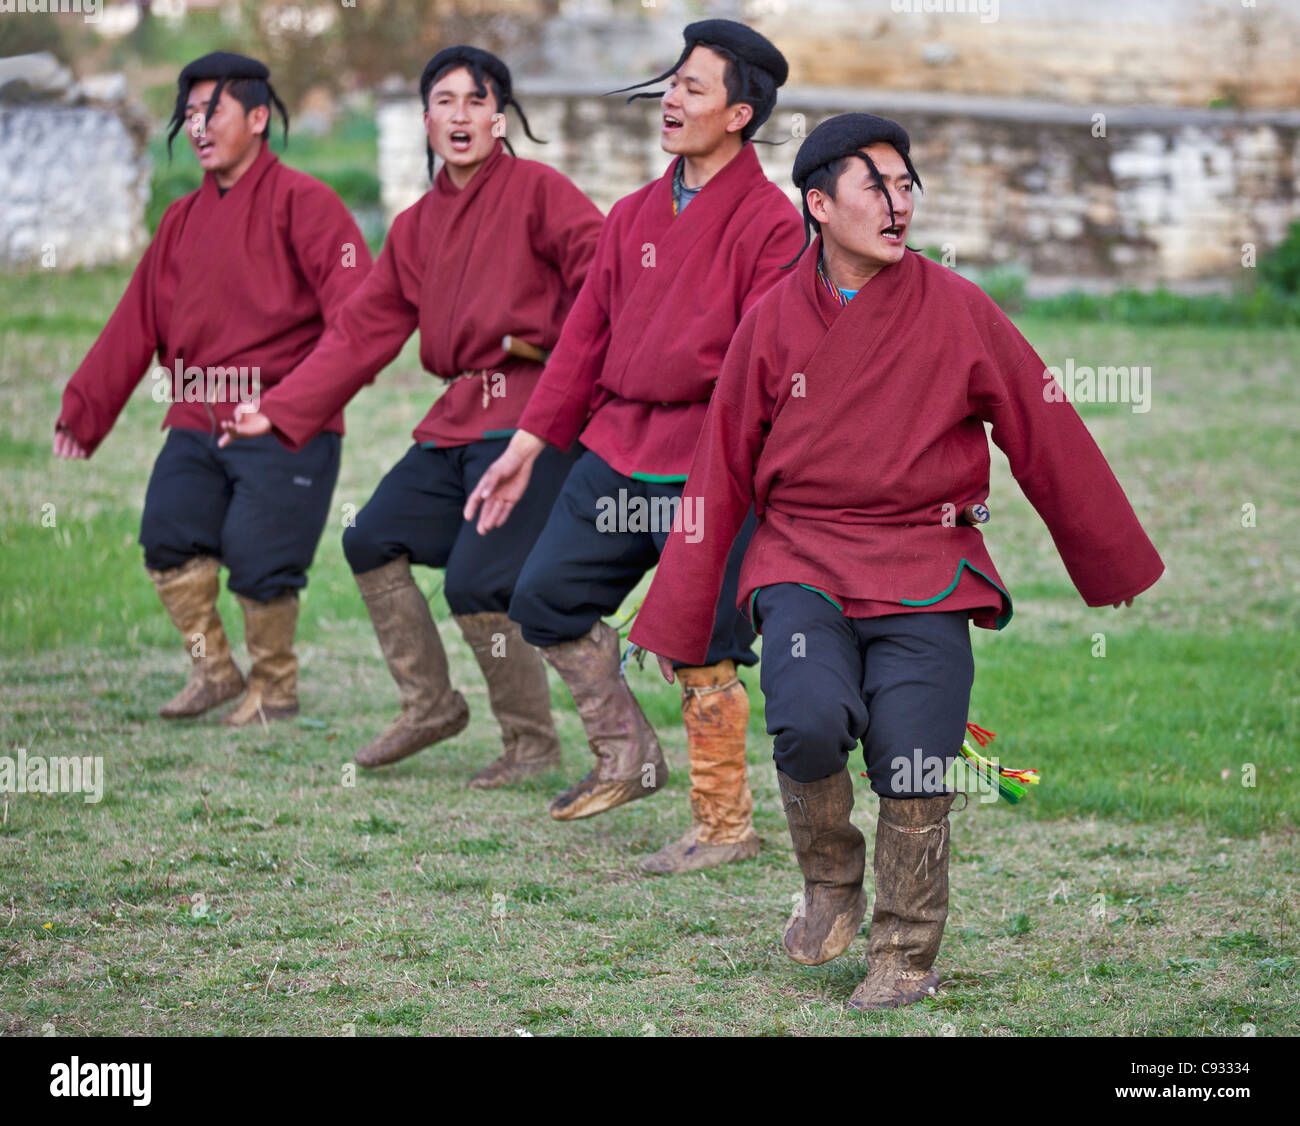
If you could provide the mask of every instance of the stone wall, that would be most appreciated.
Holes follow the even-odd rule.
[[[1022,264],[1042,290],[1063,282],[1186,283],[1237,276],[1245,242],[1264,250],[1284,238],[1288,222],[1300,217],[1300,111],[1228,111],[1071,105],[969,96],[878,91],[797,88],[784,91],[780,106],[758,136],[785,144],[757,147],[766,172],[797,201],[789,176],[800,137],[831,114],[852,111],[876,112],[899,120],[912,135],[914,161],[925,186],[910,242],[918,247],[951,245],[959,265]],[[564,172],[603,209],[663,171],[669,159],[658,147],[658,102],[625,103],[621,97],[601,98],[602,88],[525,79],[517,90],[536,135],[551,142],[545,146],[529,143],[510,114],[511,139],[519,156],[545,161]],[[389,218],[425,191],[424,140],[417,94],[386,101],[380,109],[380,174]]]
[[[1296,64],[1296,44],[1300,42],[1300,0],[813,0],[561,0],[559,17],[548,20],[533,43],[525,43],[508,59],[517,72],[584,77],[655,74],[676,57],[683,25],[707,15],[744,19],[773,40],[790,61],[792,85],[847,86],[1100,103],[1203,107],[1220,102],[1243,108],[1286,108],[1300,105],[1300,68]]]
[[[119,76],[105,76],[79,83],[49,54],[0,59],[0,269],[53,268],[62,270],[134,260],[149,241],[143,218],[149,197],[151,165],[146,146],[148,123],[126,100],[126,86]]]

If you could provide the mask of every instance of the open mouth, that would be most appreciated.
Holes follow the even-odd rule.
[[[451,132],[450,137],[451,147],[456,151],[466,151],[471,147],[472,141],[471,135],[468,132],[461,130]]]
[[[197,148],[200,155],[208,153],[215,147],[213,142],[206,139],[198,140]]]
[[[663,114],[663,132],[670,132],[683,128],[683,122],[674,116],[669,114]]]
[[[887,242],[900,244],[904,241],[905,225],[900,225],[896,224],[883,228],[881,231],[882,238]]]

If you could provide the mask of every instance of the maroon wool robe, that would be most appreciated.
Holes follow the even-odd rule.
[[[799,214],[782,191],[765,176],[749,143],[700,190],[679,216],[674,216],[672,186],[676,157],[660,178],[616,203],[606,220],[591,269],[519,427],[565,450],[578,438],[621,474],[648,479],[684,480],[727,347],[742,316],[781,276],[780,268],[797,254],[804,238]]]
[[[692,665],[704,660],[727,552],[752,500],[760,518],[740,574],[739,603],[748,608],[752,593],[765,585],[796,582],[818,589],[856,618],[911,611],[969,609],[977,626],[1001,628],[1012,608],[979,530],[952,519],[966,505],[988,498],[990,461],[985,421],[1021,488],[1047,525],[1072,580],[1088,605],[1101,606],[1131,598],[1154,584],[1165,568],[1099,449],[1031,346],[985,293],[959,275],[911,251],[875,276],[842,308],[817,276],[818,237],[791,273],[747,315],[730,347],[682,498],[702,498],[702,530],[693,544],[681,529],[673,531],[629,639],[651,651]]]
[[[603,220],[599,210],[565,176],[543,164],[510,156],[500,141],[464,190],[454,187],[444,165],[421,200],[397,216],[373,271],[340,313],[313,353],[260,404],[278,438],[292,449],[299,449],[354,395],[397,355],[405,341],[419,328],[421,361],[427,370],[450,382],[413,432],[414,440],[442,447],[462,445],[511,433],[541,373],[541,365],[507,355],[500,346],[507,333],[548,350],[554,347],[565,318],[585,278]],[[457,379],[466,370],[479,374]]]
[[[217,433],[220,422],[231,417],[241,388],[235,373],[217,373],[216,402],[182,400],[194,386],[175,379],[177,366],[203,369],[219,368],[256,368],[261,389],[273,386],[313,349],[325,326],[371,269],[371,257],[352,215],[334,192],[322,183],[281,163],[265,143],[255,162],[222,197],[213,174],[207,173],[200,188],[170,205],[109,322],[65,388],[59,420],[91,455],[107,434],[156,353],[171,376],[165,386],[176,397],[161,426]],[[321,428],[342,434],[343,416],[335,412]]]

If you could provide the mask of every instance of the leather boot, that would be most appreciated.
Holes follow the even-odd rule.
[[[402,708],[397,718],[378,736],[355,754],[354,761],[367,768],[395,762],[462,731],[469,722],[469,709],[463,697],[451,687],[447,657],[426,600],[410,573],[409,555],[403,555],[382,566],[354,576],[369,613],[390,672],[397,684]]]
[[[599,619],[583,637],[540,649],[542,654],[564,681],[574,699],[597,764],[592,771],[553,799],[548,808],[552,818],[570,820],[592,816],[659,790],[666,784],[669,772],[655,733],[619,670],[619,637],[617,632]]]
[[[856,1010],[898,1007],[934,994],[940,976],[933,968],[948,914],[949,882],[949,810],[956,795],[949,794],[926,798],[893,799],[882,796],[874,854],[875,900],[868,944],[869,974],[852,995],[848,1005]]]
[[[223,725],[235,727],[272,719],[289,718],[298,715],[297,678],[297,659],[293,647],[299,605],[297,591],[288,591],[265,603],[258,602],[241,595],[237,596],[244,613],[246,643],[251,661],[246,695],[222,721]]]
[[[239,695],[244,687],[244,678],[233,661],[229,644],[216,605],[219,589],[219,563],[212,556],[197,556],[179,567],[162,571],[146,569],[171,620],[182,635],[192,662],[188,682],[180,692],[159,709],[162,718],[176,718],[197,716]]]
[[[804,896],[785,927],[783,942],[787,954],[800,964],[819,965],[844,953],[858,932],[868,902],[862,885],[865,868],[865,839],[849,818],[855,800],[850,772],[846,769],[814,783],[800,783],[778,770],[779,785],[796,857],[805,879]]]
[[[682,690],[683,721],[687,732],[691,781],[692,827],[680,838],[640,861],[641,870],[656,874],[671,874],[707,868],[757,856],[760,842],[752,824],[753,798],[746,778],[745,739],[749,715],[748,696],[731,659],[712,666],[678,669]]]
[[[518,624],[499,611],[454,616],[467,642],[470,646],[487,683],[490,706],[501,727],[504,753],[470,780],[470,788],[487,789],[509,784],[561,765],[560,743],[552,719],[545,664],[537,650],[522,639]]]

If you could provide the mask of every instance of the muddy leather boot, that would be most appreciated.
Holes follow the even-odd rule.
[[[597,764],[591,772],[554,798],[548,807],[551,817],[563,821],[592,816],[659,790],[666,784],[669,772],[655,733],[619,669],[619,634],[599,619],[583,637],[540,649],[543,656],[559,674],[571,692]]]
[[[395,762],[462,731],[469,722],[469,709],[463,697],[451,687],[447,657],[426,600],[410,573],[409,556],[403,555],[385,565],[354,576],[364,600],[389,670],[399,689],[401,713],[379,736],[356,753],[353,761],[367,768]]]
[[[158,714],[165,719],[197,716],[239,695],[244,687],[244,678],[233,661],[229,644],[216,605],[219,589],[219,563],[212,556],[197,556],[177,568],[161,571],[146,569],[174,625],[181,633],[192,662],[189,680],[178,694],[161,707]]]
[[[868,944],[869,975],[853,992],[848,1006],[859,1011],[907,1005],[934,994],[940,975],[933,969],[948,914],[949,884],[949,810],[956,795],[949,794],[926,798],[893,799],[882,796],[874,854],[875,900]]]
[[[238,600],[244,612],[245,640],[251,661],[246,694],[236,707],[220,721],[223,725],[235,727],[268,720],[290,718],[299,713],[297,690],[297,658],[293,648],[299,606],[297,591],[288,591],[263,604],[238,594]]]
[[[813,783],[800,783],[778,770],[778,780],[796,857],[805,879],[803,898],[786,925],[782,942],[789,957],[802,964],[819,965],[844,953],[858,932],[868,902],[862,885],[865,868],[865,838],[849,819],[855,800],[850,772],[846,769]]]
[[[472,778],[468,786],[477,789],[497,788],[560,766],[562,749],[553,723],[545,665],[538,651],[521,638],[518,624],[499,611],[454,616],[466,641],[470,645],[487,684],[490,706],[501,728],[504,753]]]
[[[746,775],[745,740],[749,714],[748,698],[731,659],[712,666],[680,668],[677,673],[681,683],[683,719],[687,732],[690,767],[693,824],[682,837],[640,861],[639,868],[652,874],[671,874],[708,868],[757,856],[760,844],[752,822],[753,801]]]

